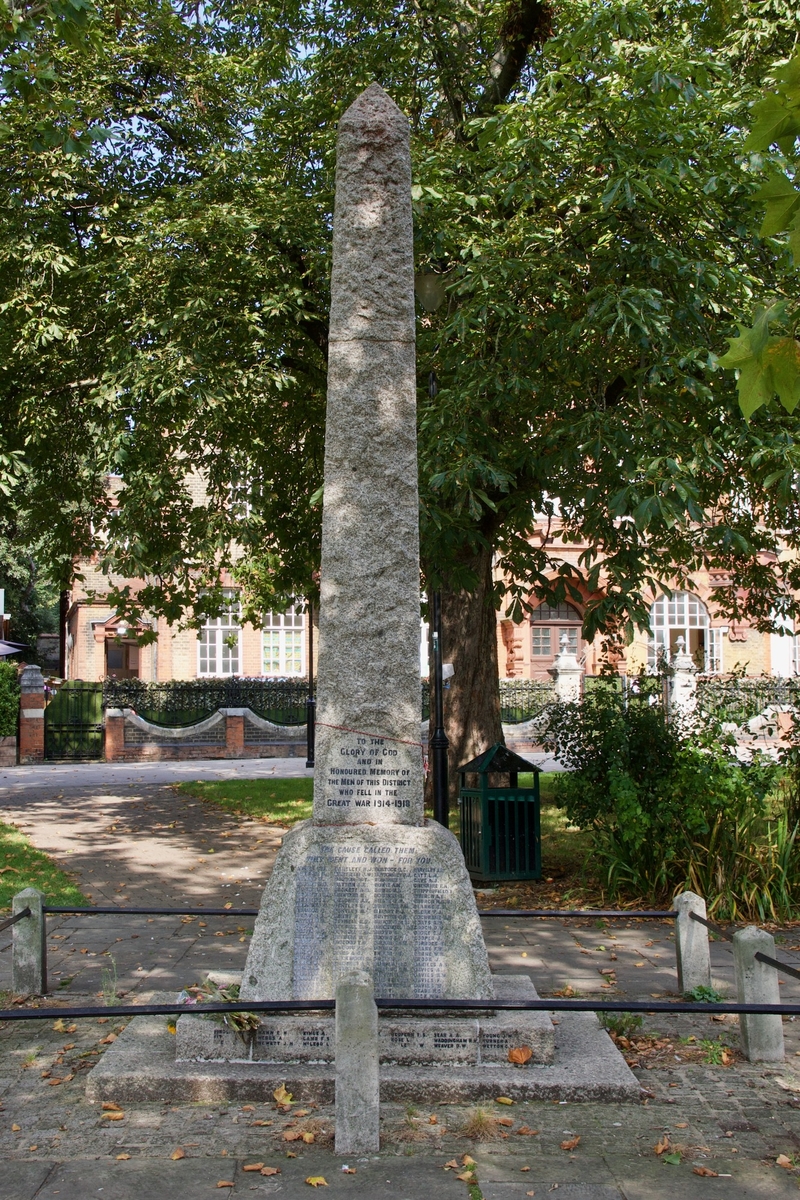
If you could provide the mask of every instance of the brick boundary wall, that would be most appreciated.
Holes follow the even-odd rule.
[[[277,757],[306,757],[306,726],[280,726],[264,720],[248,709],[221,709],[204,720],[190,727],[161,727],[145,720],[129,709],[108,708],[105,713],[105,761],[179,761],[197,759],[231,759]]]

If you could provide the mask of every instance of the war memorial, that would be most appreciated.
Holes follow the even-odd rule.
[[[324,482],[317,737],[313,816],[287,833],[264,893],[241,982],[242,1001],[336,1001],[336,1009],[269,1015],[245,1038],[213,1019],[187,1013],[178,1020],[177,1037],[169,1036],[163,1018],[137,1017],[90,1074],[87,1093],[94,1100],[263,1099],[283,1082],[299,1100],[337,1101],[337,1150],[377,1149],[379,1100],[430,1101],[510,1095],[520,1098],[638,1100],[638,1082],[591,1012],[561,1013],[557,1023],[545,1011],[499,1011],[491,1001],[537,999],[529,975],[491,975],[478,912],[460,846],[450,831],[424,816],[419,671],[419,575],[414,278],[409,129],[406,118],[379,85],[373,84],[344,112],[338,130]],[[391,1000],[486,1001],[478,1010],[392,1009]],[[524,1066],[509,1063],[509,1050],[523,1046],[532,1052]]]

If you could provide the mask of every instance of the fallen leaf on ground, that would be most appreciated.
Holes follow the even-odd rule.
[[[114,1042],[117,1038],[117,1034],[112,1032],[105,1037],[99,1040],[98,1044],[103,1045],[110,1044]]]
[[[29,1152],[33,1152],[37,1150],[38,1150],[38,1144],[33,1144],[29,1146]]]
[[[526,1194],[527,1197],[531,1197],[535,1196],[535,1191],[527,1191]]]
[[[523,1065],[531,1059],[533,1051],[527,1044],[522,1046],[511,1048],[508,1053],[508,1061],[515,1064]]]
[[[438,1117],[435,1115],[431,1115],[429,1118],[429,1124],[435,1125],[438,1124]]]
[[[302,1140],[307,1144],[312,1144],[315,1140],[315,1135],[311,1132],[303,1132],[302,1135]]]
[[[664,1153],[661,1160],[663,1162],[672,1165],[680,1165],[681,1161],[681,1153],[677,1151],[671,1151],[668,1153]]]
[[[581,1141],[581,1137],[579,1135],[561,1142],[560,1144],[560,1148],[565,1151],[570,1151],[575,1149]]]
[[[476,1161],[470,1155],[466,1154],[462,1157],[461,1163],[465,1166],[476,1166]]]
[[[533,1136],[539,1134],[539,1130],[533,1129],[526,1125],[523,1125],[515,1132],[519,1135],[528,1135]]]
[[[499,1096],[501,1097],[496,1097],[496,1103],[506,1105],[513,1105],[514,1103],[513,1099],[503,1096]]]
[[[289,1158],[295,1159],[297,1156],[294,1152],[288,1151],[287,1150],[286,1157]]]
[[[109,1112],[101,1114],[101,1118],[111,1121],[119,1121],[124,1119],[125,1114],[121,1111],[117,1112]]]
[[[495,1119],[496,1124],[506,1127],[512,1127],[514,1123],[513,1118],[508,1118],[502,1117]]]
[[[62,1078],[52,1078],[47,1081],[49,1086],[56,1086],[62,1083]]]
[[[305,1181],[308,1184],[313,1187],[328,1186],[327,1182],[323,1176],[308,1176]]]
[[[12,1124],[11,1128],[13,1132],[19,1132],[21,1129],[20,1125],[19,1125],[15,1123],[13,1124]]]
[[[122,1153],[116,1156],[117,1161],[125,1161],[129,1160],[131,1156],[127,1153]]]
[[[171,1160],[176,1161],[182,1159],[186,1157],[185,1152],[182,1147],[178,1147],[171,1153]]]
[[[103,1111],[122,1111],[121,1106],[114,1102],[108,1101],[102,1103],[101,1107]]]
[[[342,1166],[342,1173],[353,1175],[357,1173],[357,1169],[347,1166]]]
[[[59,1032],[66,1032],[66,1027],[65,1023],[63,1019],[59,1018],[54,1023],[52,1027],[54,1031]]]
[[[792,1169],[793,1164],[789,1158],[785,1154],[780,1154],[776,1160],[776,1164],[786,1169]]]
[[[693,1173],[700,1176],[709,1177],[718,1177],[718,1173],[710,1168],[703,1166],[693,1167]]]
[[[284,1084],[281,1084],[273,1093],[273,1097],[278,1104],[290,1104],[292,1101],[292,1095],[287,1090]]]
[[[216,1186],[219,1190],[219,1188],[233,1187],[235,1182],[231,1181],[221,1180],[217,1182]]]
[[[275,1175],[280,1174],[280,1169],[270,1166],[266,1166],[261,1169],[260,1174],[263,1176],[271,1176]]]
[[[254,1120],[251,1124],[256,1127],[265,1127],[274,1125],[272,1120]]]
[[[520,1169],[521,1173],[529,1172],[531,1168],[529,1166],[525,1166],[521,1168]]]
[[[655,1154],[658,1156],[662,1155],[665,1151],[669,1150],[671,1143],[666,1133],[653,1148]]]
[[[290,1142],[298,1140],[303,1136],[300,1131],[292,1130],[287,1130],[282,1133],[283,1140]]]
[[[265,1164],[262,1162],[255,1163],[243,1165],[242,1170],[245,1172],[251,1172],[262,1171]]]
[[[310,1109],[299,1109],[295,1111],[295,1116],[299,1118],[309,1115]]]
[[[475,1181],[475,1175],[472,1170],[468,1170],[455,1176],[458,1180],[466,1182],[471,1183]]]
[[[688,1122],[679,1122],[678,1124],[677,1122],[675,1128],[679,1129],[683,1129],[688,1128]]]
[[[444,1166],[444,1170],[456,1169],[457,1171],[459,1164],[456,1159],[448,1161]]]

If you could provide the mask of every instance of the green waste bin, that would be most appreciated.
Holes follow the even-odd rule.
[[[541,878],[541,853],[539,768],[498,743],[459,769],[460,840],[471,880],[481,883]],[[533,785],[520,788],[518,781],[519,772],[533,772]],[[497,778],[506,776],[508,786],[500,786]]]

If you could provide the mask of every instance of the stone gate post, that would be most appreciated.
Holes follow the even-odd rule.
[[[560,650],[548,672],[553,679],[557,696],[562,703],[579,703],[582,695],[582,682],[584,671],[576,656],[568,650],[567,634],[563,634],[561,639]]]
[[[19,757],[20,764],[29,764],[44,761],[44,713],[45,705],[44,682],[40,668],[35,665],[26,665],[20,679],[21,694],[20,699]]]

